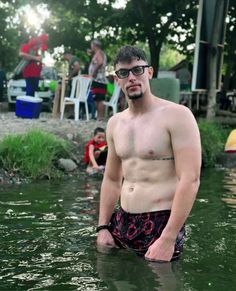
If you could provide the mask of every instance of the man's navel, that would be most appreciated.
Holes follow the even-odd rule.
[[[133,192],[134,190],[134,186],[129,186],[128,190],[129,192]]]

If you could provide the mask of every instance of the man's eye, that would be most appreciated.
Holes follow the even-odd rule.
[[[133,72],[137,74],[142,72],[142,67],[135,67],[134,69],[133,67]]]
[[[120,74],[123,75],[127,75],[127,70],[120,70]]]

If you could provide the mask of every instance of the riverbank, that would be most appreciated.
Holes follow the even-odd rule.
[[[21,134],[33,129],[39,129],[54,134],[54,135],[70,141],[74,145],[72,154],[72,158],[76,163],[78,167],[75,174],[73,172],[71,175],[81,174],[84,173],[85,166],[83,162],[83,156],[85,148],[85,144],[92,138],[94,129],[97,127],[101,127],[105,129],[107,124],[107,120],[103,121],[96,121],[92,120],[88,121],[83,120],[76,122],[72,119],[65,119],[63,120],[52,118],[52,114],[47,112],[42,112],[39,119],[24,119],[16,117],[14,112],[9,112],[5,106],[5,112],[0,105],[0,124],[1,128],[0,135],[0,141],[6,136],[10,134]],[[203,167],[214,167],[219,163],[226,167],[225,161],[225,157],[221,158],[224,148],[225,143],[230,132],[234,128],[231,124],[225,123],[223,127],[218,121],[208,123],[204,120],[198,120],[202,143],[202,149]],[[7,173],[2,169],[0,169],[0,183],[4,183],[6,181],[12,183],[20,183],[22,179],[17,176],[17,170],[11,173]]]
[[[107,120],[103,121],[97,121],[93,120],[87,121],[83,120],[76,123],[73,119],[65,119],[63,120],[52,118],[52,114],[47,112],[42,112],[39,119],[25,119],[16,117],[14,112],[9,112],[0,112],[0,140],[4,139],[8,135],[21,134],[33,129],[38,129],[54,134],[54,135],[67,140],[74,144],[75,152],[72,153],[79,167],[79,170],[83,168],[83,156],[85,145],[88,141],[92,138],[94,129],[98,127],[106,128]],[[19,184],[26,181],[24,178],[19,176],[18,173],[13,171],[9,173],[3,169],[0,169],[0,184]]]
[[[63,119],[63,120],[52,118],[52,113],[42,112],[39,119],[25,119],[16,117],[14,112],[5,112],[0,114],[0,128],[1,126],[0,135],[0,141],[7,135],[12,134],[24,133],[31,129],[40,129],[54,134],[57,136],[71,140],[79,138],[79,141],[88,141],[92,137],[94,129],[99,126],[105,128],[108,121],[97,121],[93,120],[87,121],[83,120],[76,122],[71,119]]]

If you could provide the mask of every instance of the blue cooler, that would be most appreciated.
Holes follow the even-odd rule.
[[[37,97],[25,96],[18,96],[16,99],[16,116],[24,118],[39,118],[42,106],[42,99]]]

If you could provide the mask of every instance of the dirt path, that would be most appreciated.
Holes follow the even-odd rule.
[[[60,137],[67,138],[71,140],[77,138],[80,136],[84,142],[88,141],[92,136],[94,129],[99,126],[105,128],[107,121],[93,121],[95,120],[87,121],[83,121],[75,122],[74,120],[66,119],[63,120],[52,118],[51,113],[41,113],[39,119],[25,119],[16,117],[14,112],[0,112],[0,141],[5,136],[9,134],[14,134],[23,133],[31,129],[41,129],[55,134]]]

